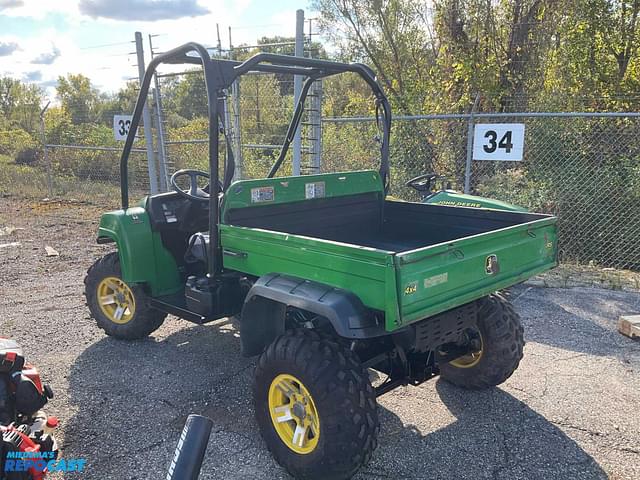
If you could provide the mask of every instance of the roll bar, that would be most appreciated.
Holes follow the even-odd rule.
[[[218,106],[218,98],[222,90],[230,87],[237,78],[250,72],[274,73],[300,75],[306,78],[278,158],[270,170],[268,177],[274,177],[283,162],[301,120],[305,101],[313,81],[340,73],[351,72],[359,74],[370,87],[376,98],[376,110],[380,126],[382,130],[380,175],[386,192],[388,188],[389,178],[389,139],[391,123],[391,111],[389,103],[376,78],[374,73],[368,66],[358,63],[346,64],[324,60],[265,53],[258,54],[243,62],[211,58],[206,48],[198,43],[190,42],[154,57],[148,65],[143,78],[131,121],[131,125],[121,155],[120,164],[122,209],[127,209],[129,205],[128,176],[128,162],[142,114],[143,106],[147,98],[152,78],[159,64],[185,64],[202,65],[207,96],[208,115],[210,192],[209,207],[209,227],[210,249],[207,266],[209,277],[214,279],[222,269],[218,229],[219,215],[219,155],[218,151],[219,137],[218,119],[222,113]],[[226,155],[224,192],[231,182],[231,175],[226,174],[234,170],[235,166],[233,156]],[[196,56],[188,55],[195,52]]]

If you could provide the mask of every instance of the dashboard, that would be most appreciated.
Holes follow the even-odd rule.
[[[193,201],[185,198],[174,192],[166,192],[160,194],[149,196],[147,202],[147,209],[153,229],[159,231],[177,230],[187,232],[206,230],[208,223],[208,202]]]

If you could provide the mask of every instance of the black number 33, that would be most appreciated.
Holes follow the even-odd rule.
[[[510,153],[513,147],[512,138],[512,131],[509,130],[505,132],[499,142],[497,142],[497,132],[493,130],[489,130],[485,133],[484,138],[488,139],[488,143],[483,146],[483,150],[487,153],[491,153],[495,152],[497,148],[504,149],[506,153]]]

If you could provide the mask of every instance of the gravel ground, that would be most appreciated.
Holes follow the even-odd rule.
[[[87,267],[109,249],[94,243],[98,209],[74,204],[35,204],[0,197],[0,225],[24,228],[0,237],[0,244],[20,241],[20,246],[0,247],[0,333],[16,338],[57,394],[47,409],[62,420],[59,436],[65,458],[87,458],[87,470],[82,474],[52,475],[52,478],[132,479],[163,479],[184,421],[189,413],[205,414],[215,421],[201,479],[275,479],[288,477],[271,458],[256,430],[250,398],[253,362],[240,356],[238,334],[232,321],[221,321],[199,327],[171,317],[149,340],[125,343],[106,337],[88,316],[82,293],[82,281]],[[513,298],[525,326],[525,357],[516,373],[502,387],[483,392],[466,392],[438,380],[415,387],[400,388],[379,399],[382,428],[379,447],[371,463],[356,478],[403,478],[588,479],[593,478],[640,479],[640,344],[618,334],[614,325],[620,313],[640,311],[640,296],[636,293],[580,288],[563,289],[517,286]],[[47,257],[43,246],[49,245],[61,252],[59,257]]]

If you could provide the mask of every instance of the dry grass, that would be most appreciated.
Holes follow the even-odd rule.
[[[30,199],[35,200],[59,200],[83,203],[88,203],[102,206],[106,209],[117,208],[120,201],[120,189],[118,184],[81,179],[76,177],[70,177],[55,175],[51,177],[52,191],[51,197],[48,190],[48,180],[46,172],[42,168],[23,165],[18,165],[9,157],[0,154],[0,196]],[[131,197],[134,202],[142,193],[131,193]]]
[[[569,264],[561,264],[557,268],[529,280],[529,284],[548,287],[559,287],[563,288],[580,286],[585,287],[594,287],[614,290],[631,291],[640,291],[640,272],[603,267],[595,265]]]

